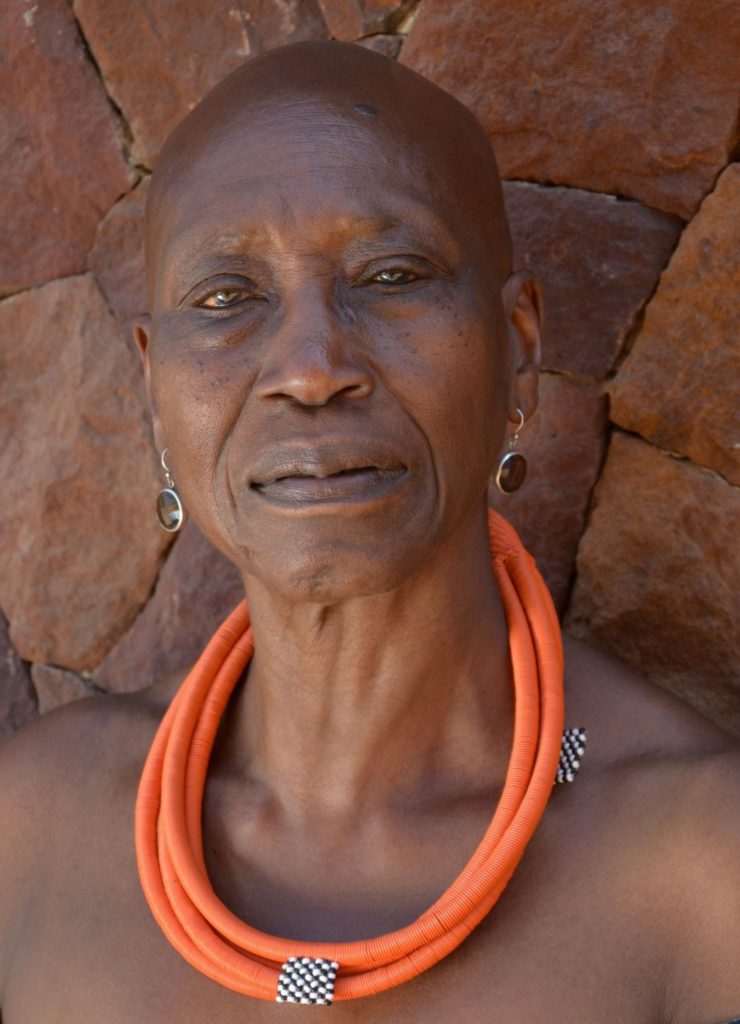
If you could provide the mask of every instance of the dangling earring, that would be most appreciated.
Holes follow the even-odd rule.
[[[182,526],[186,517],[185,510],[179,495],[175,488],[175,484],[164,458],[168,450],[166,447],[161,454],[161,464],[165,474],[167,486],[160,491],[156,500],[156,513],[158,521],[161,527],[168,532],[177,532]]]
[[[519,417],[520,421],[508,442],[508,449],[499,459],[493,475],[493,481],[498,489],[502,492],[508,494],[512,493],[519,489],[525,480],[527,469],[527,461],[524,455],[514,450],[521,430],[526,420],[521,409],[517,408],[516,411]]]

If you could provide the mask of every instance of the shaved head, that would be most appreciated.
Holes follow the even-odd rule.
[[[407,67],[361,46],[334,42],[304,42],[276,48],[245,63],[218,84],[171,133],[157,161],[147,203],[147,256],[151,302],[154,286],[153,277],[172,216],[183,201],[190,203],[208,165],[234,136],[243,137],[245,157],[259,164],[259,148],[276,130],[293,131],[298,150],[320,128],[327,137],[326,157],[332,159],[331,142],[345,149],[335,157],[346,161],[346,143],[376,136],[394,144],[378,151],[379,169],[393,173],[396,160],[399,174],[411,171],[420,191],[434,201],[457,231],[467,232],[480,258],[490,261],[501,285],[511,272],[511,242],[496,159],[484,130],[472,113],[457,99]],[[286,177],[290,175],[290,162],[285,167]]]

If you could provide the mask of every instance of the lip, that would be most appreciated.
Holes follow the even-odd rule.
[[[265,499],[285,505],[302,506],[328,502],[360,502],[379,499],[394,489],[407,474],[407,467],[395,454],[378,446],[361,445],[336,440],[316,446],[287,445],[259,460],[251,471],[248,480],[250,490]]]

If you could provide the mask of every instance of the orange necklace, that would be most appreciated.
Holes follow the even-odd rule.
[[[502,794],[484,837],[463,871],[432,907],[411,924],[389,934],[351,942],[306,942],[287,940],[261,932],[237,918],[216,896],[207,875],[202,846],[201,810],[208,763],[218,726],[231,694],[254,650],[247,603],[243,600],[218,629],[174,697],[155,735],[140,781],[135,814],[136,854],[142,887],[157,923],[178,952],[203,974],[233,991],[270,1001],[324,1004],[376,994],[412,979],[451,953],[488,913],[504,890],[543,814],[551,792],[558,765],[563,729],[563,652],[558,619],[548,591],[533,561],[509,523],[489,510],[489,533],[493,567],[506,613],[515,690],[515,718],[512,750]]]

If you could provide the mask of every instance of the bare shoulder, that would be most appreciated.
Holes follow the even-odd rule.
[[[174,677],[140,693],[94,697],[76,701],[36,719],[0,744],[0,945],[0,1003],[18,939],[27,918],[36,880],[40,877],[70,821],[80,821],[81,808],[90,815],[123,784],[135,783],[152,737],[177,683]]]
[[[623,867],[632,893],[644,909],[644,932],[665,949],[663,986],[666,1018],[677,1024],[718,1024],[740,1014],[740,945],[737,940],[737,923],[740,919],[740,743],[683,702],[617,662],[566,636],[566,724],[587,727],[587,752],[578,782],[591,791],[594,802],[607,802],[612,830],[611,841],[624,849]]]
[[[617,660],[593,649],[566,634],[564,638],[566,669],[566,726],[582,725],[588,729],[589,759],[612,765],[637,758],[680,759],[734,751],[738,742],[703,715],[667,690],[646,680]]]

